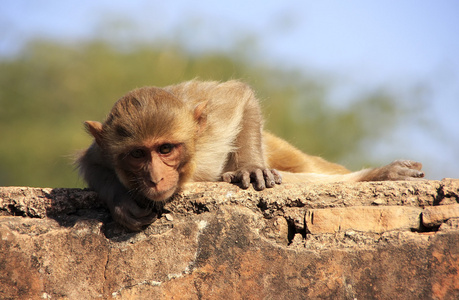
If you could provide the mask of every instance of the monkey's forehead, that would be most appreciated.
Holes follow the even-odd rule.
[[[181,143],[185,143],[189,144],[195,137],[196,131],[196,125],[193,119],[187,118],[160,118],[156,117],[150,118],[139,118],[131,115],[114,121],[108,125],[104,123],[103,130],[103,136],[106,142],[118,149],[130,145],[148,147],[158,144],[171,143],[176,144]]]
[[[179,99],[172,93],[162,88],[149,86],[151,87],[144,87],[133,90],[129,92],[121,98],[115,103],[113,109],[118,108],[122,110],[128,111],[132,109],[155,108],[159,110],[164,109],[168,107],[180,107],[184,105],[183,101]]]
[[[156,93],[154,96],[142,95],[139,96],[135,94],[123,97],[115,103],[105,121],[106,125],[110,125],[113,121],[128,122],[151,122],[176,123],[176,120],[187,119],[193,115],[193,108],[181,101],[171,94],[166,92],[166,97],[158,97]]]
[[[138,102],[136,100],[128,101],[120,101],[112,108],[104,123],[105,130],[110,130],[110,128],[120,126],[129,129],[137,129],[136,131],[155,129],[155,131],[160,131],[164,129],[180,126],[185,128],[193,123],[192,110],[182,102],[181,105],[171,104],[167,98],[162,101]],[[182,125],[182,123],[186,123],[186,125]]]

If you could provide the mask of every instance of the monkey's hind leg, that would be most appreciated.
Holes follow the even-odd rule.
[[[366,169],[346,174],[331,174],[303,173],[280,172],[284,183],[320,183],[343,182],[379,181],[414,180],[421,180],[424,176],[424,172],[421,171],[422,165],[421,163],[408,160],[396,160],[390,164],[380,168]]]

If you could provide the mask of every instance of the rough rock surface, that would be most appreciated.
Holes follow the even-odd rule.
[[[287,184],[261,192],[240,189],[236,186],[223,183],[205,183],[191,184],[165,207],[160,218],[142,232],[136,233],[129,232],[113,222],[93,191],[76,189],[49,189],[18,187],[0,187],[0,299],[312,299],[330,298],[339,299],[459,299],[459,180],[437,181],[321,184],[301,185]]]

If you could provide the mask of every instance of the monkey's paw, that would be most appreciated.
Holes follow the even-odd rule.
[[[158,217],[158,213],[154,209],[149,207],[145,208],[141,207],[133,200],[123,202],[111,209],[113,219],[117,222],[129,229],[133,231],[138,231],[142,230],[144,226],[149,225],[155,221]]]
[[[235,171],[227,172],[222,175],[222,180],[229,183],[240,183],[240,185],[243,189],[247,189],[252,181],[253,185],[256,190],[262,190],[266,188],[271,188],[275,186],[275,184],[281,184],[282,178],[280,174],[277,170],[273,169],[249,168],[246,168]]]
[[[419,180],[424,177],[425,173],[421,171],[422,167],[421,163],[409,160],[397,160],[381,168],[376,169],[376,174],[374,174],[374,178],[371,180],[389,180],[393,181],[398,180]]]

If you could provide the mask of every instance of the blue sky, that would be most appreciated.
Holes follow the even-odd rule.
[[[196,50],[215,49],[228,49],[248,35],[257,39],[254,57],[277,64],[299,68],[307,72],[330,75],[339,82],[331,96],[336,103],[349,101],[353,94],[379,86],[385,86],[402,91],[407,90],[414,86],[421,86],[429,90],[428,95],[422,99],[428,106],[427,118],[431,121],[434,134],[429,134],[409,122],[402,124],[387,142],[382,142],[374,156],[384,161],[400,158],[411,158],[423,161],[430,179],[459,176],[459,2],[454,0],[444,1],[269,1],[107,1],[80,0],[76,1],[43,1],[3,0],[0,12],[0,55],[15,54],[28,39],[42,36],[71,41],[93,36],[103,32],[106,20],[135,20],[132,30],[119,34],[132,35],[145,40],[151,40],[180,32],[187,34],[188,45]],[[194,24],[193,30],[182,28],[185,24]],[[419,104],[415,98],[409,100],[414,107]]]

